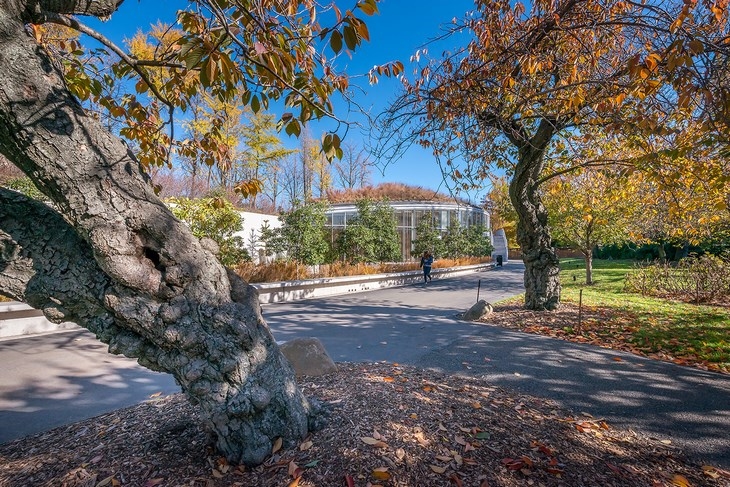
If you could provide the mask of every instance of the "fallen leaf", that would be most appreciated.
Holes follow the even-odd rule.
[[[309,449],[313,446],[313,442],[311,441],[307,441],[303,443],[299,446],[300,451],[305,451]]]
[[[345,475],[345,479],[346,487],[355,487],[354,478],[350,475]]]
[[[301,475],[303,471],[294,461],[290,461],[288,465],[288,473],[291,477],[296,478],[297,478]]]
[[[312,468],[317,466],[320,461],[321,460],[313,460],[303,466],[306,468]]]
[[[447,470],[445,469],[447,468],[434,465],[429,465],[430,469],[436,473],[441,474],[442,474]]]
[[[429,445],[430,443],[426,438],[423,432],[422,431],[414,434],[414,436],[420,445],[425,447]]]
[[[671,481],[672,485],[679,487],[690,487],[691,485],[688,479],[682,475],[678,474],[675,474],[672,479]]]
[[[388,382],[394,382],[395,379],[392,377],[388,376],[383,378],[383,381]]]
[[[162,395],[162,392],[156,392],[158,393],[154,393],[149,396],[150,398],[154,398],[158,397]]]
[[[459,477],[456,473],[453,473],[449,478],[451,482],[455,484],[458,487],[463,487],[463,483]]]
[[[164,480],[163,478],[155,478],[153,479],[149,479],[145,482],[144,487],[153,487],[158,485],[162,483]]]
[[[109,485],[113,485],[114,477],[113,475],[102,480],[98,483],[97,483],[95,487],[105,487]]]
[[[219,479],[224,477],[224,475],[218,470],[217,469],[213,469],[212,472],[212,476]]]
[[[274,454],[280,450],[283,444],[283,439],[280,437],[275,440],[275,441],[272,448],[272,454]]]
[[[716,471],[714,467],[708,465],[704,465],[702,469],[704,475],[713,479],[716,479],[720,478],[720,474]]]
[[[299,484],[301,479],[301,476],[295,478],[286,486],[289,487],[298,487]]]
[[[387,467],[378,467],[372,471],[372,477],[378,480],[386,480],[390,479],[391,476],[389,472]]]
[[[365,443],[369,445],[373,446],[377,448],[386,448],[389,446],[384,442],[371,437],[361,437],[361,440]]]

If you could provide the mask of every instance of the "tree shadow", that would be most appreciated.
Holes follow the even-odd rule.
[[[47,430],[141,402],[153,395],[177,393],[180,389],[169,374],[153,372],[139,366],[134,360],[109,354],[105,346],[85,330],[74,331],[0,342],[0,351],[6,364],[12,364],[0,380],[0,443]]]

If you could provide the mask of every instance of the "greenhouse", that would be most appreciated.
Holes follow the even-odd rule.
[[[394,210],[400,240],[402,260],[412,260],[412,243],[416,236],[416,227],[421,218],[427,215],[431,215],[439,229],[445,233],[452,221],[456,221],[464,228],[475,225],[482,225],[490,229],[489,215],[486,210],[477,206],[445,202],[426,202],[405,201],[388,203]],[[335,241],[338,235],[347,225],[348,221],[356,217],[358,213],[356,205],[351,203],[332,204],[327,212],[327,226],[331,233],[331,242]]]

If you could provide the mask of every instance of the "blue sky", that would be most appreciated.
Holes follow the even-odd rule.
[[[356,51],[351,60],[343,56],[339,61],[350,75],[366,73],[373,65],[395,60],[399,60],[405,64],[407,74],[413,72],[408,60],[427,40],[440,33],[440,26],[474,8],[473,0],[382,0],[379,4],[380,14],[371,17],[363,16],[369,28],[371,42]],[[176,10],[185,4],[175,0],[126,0],[108,22],[100,23],[89,21],[89,24],[120,44],[125,37],[130,37],[140,28],[144,30],[158,20],[174,22]],[[374,182],[390,181],[407,183],[448,192],[437,164],[429,152],[414,147],[402,158],[384,168],[381,161],[373,175]],[[397,80],[382,78],[376,86],[370,86],[364,77],[351,81],[366,92],[358,96],[358,103],[376,113],[396,96],[399,85]],[[361,145],[361,135],[355,131],[349,131],[347,139]],[[298,142],[282,134],[286,146],[297,146]],[[355,2],[336,0],[340,7],[348,8]],[[485,191],[470,193],[474,202],[478,201]],[[313,135],[318,136],[316,127],[313,127]],[[429,50],[435,55],[434,49]]]

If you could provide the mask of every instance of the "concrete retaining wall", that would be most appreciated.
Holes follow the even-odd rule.
[[[396,273],[327,278],[252,284],[259,291],[259,299],[262,304],[297,300],[368,291],[411,284],[423,281],[422,270]],[[43,316],[41,311],[32,308],[26,304],[18,302],[1,302],[0,307],[0,338],[4,338],[79,328],[76,324],[68,322],[59,324],[50,322]],[[493,264],[480,264],[476,265],[432,270],[432,276],[437,279],[477,272],[491,268]]]
[[[79,328],[76,324],[69,322],[65,322],[60,324],[52,323],[45,318],[40,310],[37,310],[24,303],[16,302],[0,302],[0,338],[28,335],[62,330]]]
[[[289,281],[252,284],[259,292],[259,299],[262,304],[313,298],[375,290],[390,287],[402,286],[423,281],[423,274],[421,270],[396,273],[380,274]],[[491,262],[477,265],[438,269],[434,268],[431,273],[434,278],[443,278],[478,272],[492,267]]]

